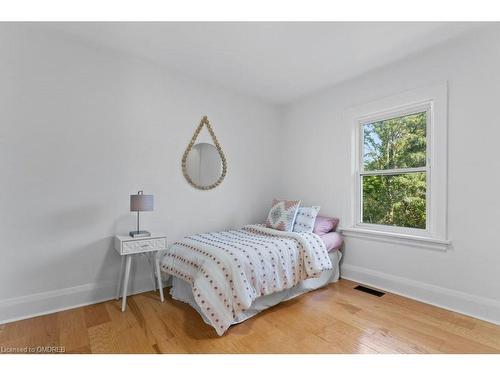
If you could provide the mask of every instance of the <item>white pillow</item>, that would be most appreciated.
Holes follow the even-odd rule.
[[[292,231],[298,209],[300,205],[300,200],[296,201],[286,200],[280,200],[274,199],[266,221],[266,226],[278,230],[291,232]]]
[[[293,228],[293,232],[305,232],[310,233],[313,231],[316,218],[320,210],[320,206],[314,206],[310,207],[299,207]]]

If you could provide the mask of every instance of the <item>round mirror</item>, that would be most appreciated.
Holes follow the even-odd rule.
[[[184,171],[187,180],[196,188],[207,190],[217,186],[221,181],[223,177],[223,161],[217,149],[214,145],[207,143],[197,143],[189,151],[186,160]]]

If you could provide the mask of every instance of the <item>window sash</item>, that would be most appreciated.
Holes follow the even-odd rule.
[[[411,109],[401,111],[393,112],[393,114],[388,113],[382,116],[382,115],[375,116],[370,118],[360,119],[359,124],[360,129],[359,150],[360,153],[359,158],[360,168],[358,169],[362,172],[365,172],[364,157],[364,140],[365,136],[364,131],[365,131],[364,127],[369,124],[413,115],[421,113],[426,113],[426,164],[425,166],[409,168],[403,168],[391,169],[394,171],[400,169],[405,169],[424,168],[431,164],[428,156],[429,146],[428,142],[430,141],[429,134],[431,130],[429,124],[431,114],[430,105],[426,104],[424,105],[420,105]],[[379,171],[377,170],[372,170],[369,172],[375,171]]]
[[[429,168],[425,167],[419,167],[415,168],[407,168],[395,169],[381,170],[363,171],[359,172],[360,177],[361,176],[382,175],[397,175],[413,173],[420,172],[427,172]]]
[[[426,165],[421,167],[415,167],[418,168],[426,168],[431,164],[429,154],[431,138],[430,137],[432,117],[431,104],[429,103],[424,103],[422,104],[418,104],[402,110],[395,110],[382,112],[382,113],[370,116],[366,116],[358,119],[358,128],[359,132],[358,147],[358,171],[362,173],[366,172],[364,166],[364,126],[371,123],[402,117],[408,116],[424,112],[426,113]],[[412,168],[399,168],[397,169],[393,169],[393,171],[400,169],[414,169]],[[379,171],[377,170],[372,170],[370,172]]]
[[[429,185],[428,181],[429,177],[426,168],[412,168],[410,172],[403,172],[400,170],[395,170],[402,173],[372,173],[368,172],[365,174],[360,174],[358,179],[359,183],[359,211],[358,215],[357,226],[364,228],[398,233],[409,234],[427,235],[430,233],[429,224],[430,224],[429,217]],[[364,222],[363,213],[364,202],[362,178],[366,176],[395,175],[411,174],[413,173],[424,173],[426,177],[426,220],[425,229],[420,228],[399,226]],[[423,169],[421,170],[415,170],[413,169]]]
[[[432,149],[431,140],[432,123],[433,119],[432,108],[430,101],[418,104],[412,105],[400,110],[390,110],[358,118],[358,157],[356,179],[356,185],[357,204],[355,224],[357,227],[396,233],[421,235],[422,236],[430,236],[431,232],[431,214],[432,210],[431,203],[431,175],[430,164],[431,166],[430,152]],[[385,175],[398,175],[411,173],[422,172],[426,173],[426,222],[425,229],[377,224],[367,223],[363,222],[363,193],[362,176]],[[416,114],[416,113],[426,112],[426,165],[422,167],[410,168],[402,168],[386,170],[376,170],[364,171],[364,125],[375,122]]]

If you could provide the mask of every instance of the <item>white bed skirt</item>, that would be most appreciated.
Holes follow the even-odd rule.
[[[260,312],[278,304],[282,302],[296,297],[307,292],[318,289],[328,284],[338,281],[340,274],[339,265],[342,255],[341,251],[335,250],[329,253],[329,255],[333,266],[332,270],[323,271],[319,277],[305,280],[291,288],[265,296],[260,297],[255,300],[250,307],[235,318],[232,324],[240,323],[254,316]],[[191,285],[180,279],[172,276],[170,282],[171,288],[170,293],[173,299],[187,303],[193,307],[201,316],[206,323],[211,324],[197,304],[192,293]]]

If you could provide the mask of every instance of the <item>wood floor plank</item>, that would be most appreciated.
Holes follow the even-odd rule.
[[[118,336],[119,330],[117,330],[113,322],[110,322],[99,325],[94,326],[88,329],[89,340],[92,353],[121,353],[120,349],[120,345],[118,341]]]
[[[128,309],[124,312],[121,311],[121,301],[112,300],[105,303],[105,308],[111,321],[115,323],[115,327],[121,330],[125,329],[129,329],[135,327],[138,323],[134,314]]]
[[[157,293],[149,292],[129,297],[126,311],[122,313],[120,301],[113,300],[102,303],[2,325],[0,325],[0,346],[15,348],[58,345],[64,347],[66,353],[500,353],[500,327],[492,324],[396,295],[388,293],[381,298],[352,289],[358,284],[345,280],[280,304],[240,324],[233,326],[220,338],[189,305],[172,299],[165,289],[165,302],[161,304]]]
[[[90,348],[88,333],[84,310],[80,309],[72,309],[57,313],[57,323],[59,327],[59,344],[65,347],[65,352],[77,352],[83,348]]]
[[[100,303],[98,304],[90,305],[83,308],[85,316],[85,320],[88,328],[101,324],[109,322],[110,318],[105,306],[105,303]]]
[[[28,319],[6,324],[3,325],[0,331],[0,343],[13,340],[18,340],[21,338],[37,336],[42,337],[46,336],[48,340],[52,342],[57,342],[58,331],[57,318],[56,313]]]

